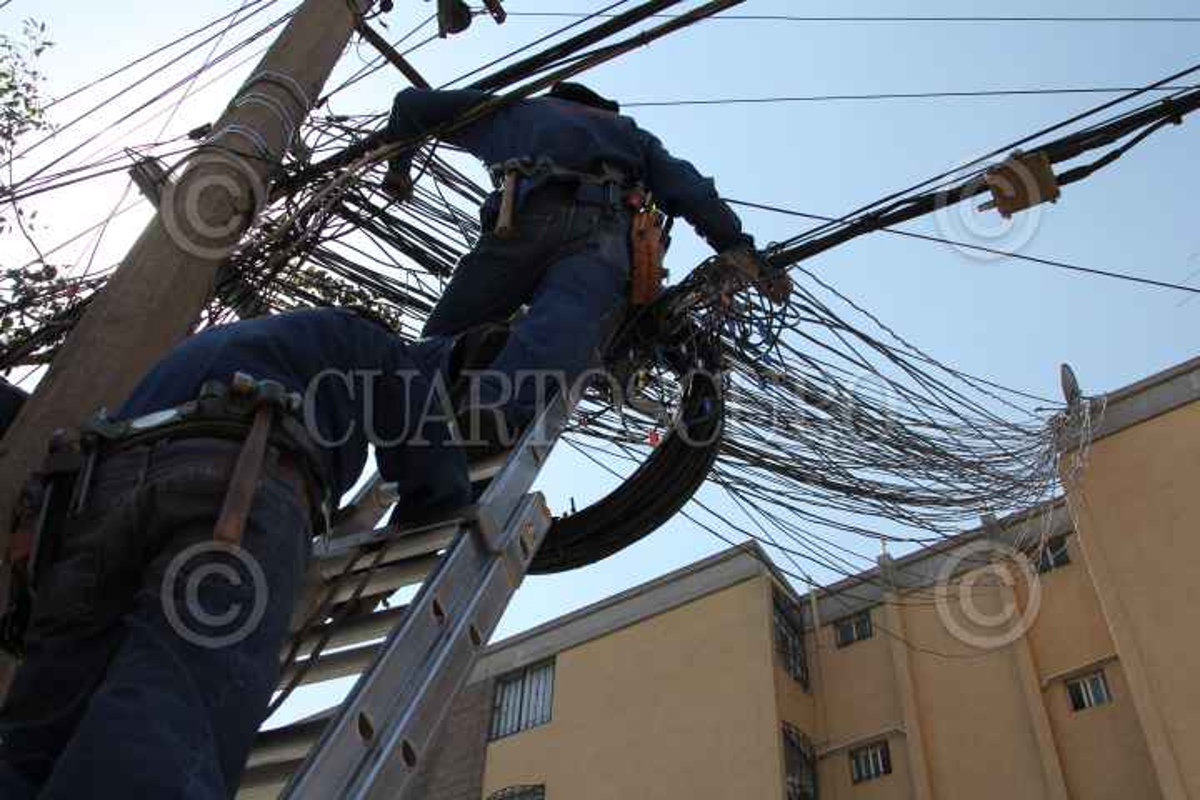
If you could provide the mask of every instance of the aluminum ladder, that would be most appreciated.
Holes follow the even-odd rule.
[[[372,530],[394,501],[394,492],[376,479],[357,494],[349,517],[313,555],[330,613],[322,615],[321,624],[297,630],[287,648],[306,658],[285,669],[281,686],[297,680],[303,685],[362,673],[337,711],[259,734],[237,794],[238,800],[357,798],[408,798],[415,776],[428,759],[443,720],[526,573],[553,520],[541,494],[530,490],[566,423],[576,399],[560,393],[546,405],[510,452],[471,465],[471,479],[477,485],[487,485],[470,513],[420,528]],[[399,608],[378,608],[377,602],[403,587],[421,586],[411,603]],[[365,607],[365,611],[338,620],[338,608]],[[387,635],[383,644],[360,644]],[[322,655],[322,646],[339,650]]]

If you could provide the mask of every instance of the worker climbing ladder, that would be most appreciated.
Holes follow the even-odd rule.
[[[308,668],[305,678],[323,681],[365,669],[336,714],[263,733],[249,760],[239,798],[274,798],[284,786],[286,798],[409,798],[414,778],[429,757],[443,719],[529,567],[552,521],[542,495],[530,490],[566,422],[576,398],[560,394],[550,401],[508,454],[474,463],[471,472],[472,482],[484,488],[477,504],[463,515],[414,529],[346,530],[379,520],[389,504],[388,487],[377,481],[367,486],[351,505],[350,525],[344,525],[313,554],[319,571],[328,580],[327,593],[333,603],[352,603],[420,583],[420,590],[404,608],[376,610],[343,618],[334,610],[316,630],[304,625],[286,649],[308,654],[308,660],[284,670],[283,684],[295,683],[299,669]],[[348,646],[386,635],[386,643],[320,656],[322,646]],[[347,567],[365,560],[370,563],[357,587]]]

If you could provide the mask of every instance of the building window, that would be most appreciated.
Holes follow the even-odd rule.
[[[869,611],[865,611],[835,622],[836,640],[837,647],[842,648],[859,641],[873,637],[873,629]]]
[[[1041,549],[1037,559],[1037,569],[1039,573],[1046,573],[1070,564],[1066,534],[1049,539]]]
[[[490,739],[496,739],[550,722],[553,697],[554,663],[550,661],[530,666],[499,679],[496,683],[490,729]]]
[[[807,691],[809,687],[809,677],[799,612],[795,605],[777,593],[774,599],[773,617],[774,635],[776,652],[789,675],[798,682]]]
[[[853,784],[880,778],[891,773],[890,751],[888,742],[882,741],[851,750],[849,756]]]
[[[785,800],[817,800],[817,779],[815,749],[805,735],[786,722],[783,726],[784,764],[785,768]]]
[[[1079,711],[1111,702],[1112,697],[1103,671],[1099,671],[1066,681],[1068,695],[1073,709]]]
[[[522,785],[509,787],[498,791],[488,796],[487,800],[545,800],[545,789],[544,785]]]

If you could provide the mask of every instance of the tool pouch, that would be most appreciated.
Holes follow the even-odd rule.
[[[70,499],[74,492],[82,460],[77,448],[54,441],[49,455],[41,471],[33,473],[22,490],[5,560],[7,587],[7,601],[0,619],[0,650],[18,658],[23,657],[25,640],[36,590],[38,575],[43,565],[53,562],[57,543],[53,535],[61,526]]]
[[[649,202],[649,196],[634,191],[630,195],[629,202],[636,210],[632,217],[631,237],[632,255],[630,302],[635,307],[644,306],[654,301],[662,291],[667,274],[663,265],[667,242],[666,217]]]

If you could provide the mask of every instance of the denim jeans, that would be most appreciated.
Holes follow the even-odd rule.
[[[209,440],[187,440],[111,456],[98,466],[84,513],[59,525],[57,556],[41,573],[26,642],[27,652],[0,713],[0,796],[7,798],[231,798],[279,676],[279,656],[305,570],[311,532],[309,514],[293,487],[274,475],[274,453],[256,492],[240,548],[233,556],[219,552],[211,536],[228,482],[228,472],[206,463],[206,457],[236,454],[238,443]]]
[[[455,335],[482,323],[505,321],[528,303],[528,312],[513,326],[506,344],[479,383],[478,398],[483,405],[499,407],[513,424],[522,426],[534,416],[540,391],[535,380],[519,380],[522,372],[545,371],[554,375],[551,385],[573,382],[597,361],[607,321],[622,311],[630,270],[630,212],[620,207],[576,203],[571,186],[551,185],[530,194],[516,217],[516,235],[504,239],[487,232],[462,260],[424,327],[423,336]],[[485,231],[491,221],[485,211]]]

